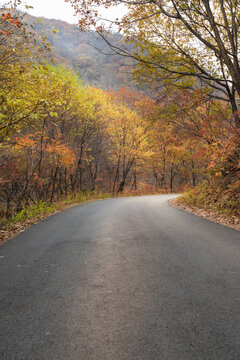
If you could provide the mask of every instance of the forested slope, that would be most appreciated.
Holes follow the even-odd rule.
[[[23,19],[27,24],[32,24],[37,37],[41,34],[45,35],[51,46],[51,54],[47,54],[49,58],[53,58],[57,64],[61,64],[70,65],[83,81],[87,83],[107,90],[111,88],[118,89],[121,87],[130,87],[134,85],[131,76],[131,72],[133,61],[113,54],[106,43],[100,39],[98,35],[92,31],[82,32],[77,25],[72,25],[60,20],[42,18],[35,18],[28,15]],[[108,36],[110,42],[119,46],[123,46],[123,41],[120,35],[116,33]]]

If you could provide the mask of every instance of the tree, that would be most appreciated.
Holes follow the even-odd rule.
[[[39,104],[32,101],[33,92],[32,91],[32,79],[29,77],[32,67],[44,52],[44,50],[49,49],[46,39],[40,37],[39,42],[36,41],[35,34],[31,31],[31,27],[26,27],[23,22],[24,20],[24,15],[18,12],[9,2],[8,7],[5,6],[0,8],[0,79],[1,83],[0,94],[0,143],[8,139],[23,128],[33,120]],[[19,2],[16,0],[15,5]]]
[[[109,119],[107,125],[107,135],[110,142],[110,147],[109,152],[113,161],[116,165],[113,187],[113,193],[115,193],[116,186],[118,185],[117,192],[122,192],[124,189],[129,175],[132,168],[140,165],[141,161],[149,156],[149,151],[146,122],[134,111],[121,104],[115,105],[114,103],[110,104],[111,108]]]
[[[233,113],[237,110],[235,98],[236,92],[240,97],[240,70],[238,58],[239,54],[239,30],[240,2],[231,0],[178,0],[171,0],[167,1],[159,0],[86,0],[82,1],[76,0],[65,0],[72,3],[76,11],[81,17],[80,26],[85,29],[94,26],[103,31],[103,24],[99,25],[96,8],[104,5],[107,9],[112,5],[125,4],[129,10],[122,21],[115,20],[129,41],[134,42],[136,51],[132,53],[112,46],[113,50],[126,56],[131,56],[138,60],[141,73],[145,76],[166,82],[170,82],[176,86],[189,87],[193,82],[207,86],[209,95],[230,101]],[[235,117],[236,126],[240,127],[240,119],[237,113]]]

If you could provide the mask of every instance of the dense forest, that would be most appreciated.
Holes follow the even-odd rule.
[[[208,201],[218,204],[218,209],[229,209],[235,214],[239,214],[239,129],[236,125],[236,112],[232,112],[231,104],[222,97],[218,89],[210,93],[209,87],[200,87],[200,78],[190,86],[181,78],[181,86],[173,86],[171,75],[159,81],[156,68],[146,67],[146,62],[135,68],[135,78],[139,77],[140,66],[145,85],[154,86],[157,80],[162,87],[156,86],[154,99],[133,87],[121,56],[110,56],[100,53],[89,44],[98,44],[91,39],[95,36],[92,32],[82,32],[74,26],[59,21],[42,19],[29,29],[30,17],[2,8],[0,23],[0,75],[1,79],[0,100],[0,185],[1,217],[6,219],[34,204],[53,203],[64,198],[88,191],[116,194],[131,193],[175,192],[194,187],[201,183],[189,197],[193,200],[195,192],[199,202]],[[110,41],[123,47],[120,35],[111,35]],[[104,53],[110,51],[104,41],[100,47]],[[55,64],[50,64],[50,58],[55,58]],[[43,31],[45,36],[38,35]]]

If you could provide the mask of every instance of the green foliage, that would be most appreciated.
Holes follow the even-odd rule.
[[[7,228],[13,224],[15,225],[17,224],[26,222],[28,220],[39,220],[49,215],[53,214],[57,211],[62,210],[68,206],[75,205],[91,201],[97,200],[101,200],[110,198],[110,194],[105,193],[101,192],[98,193],[90,191],[85,192],[79,192],[75,194],[70,194],[59,202],[51,203],[40,201],[28,206],[22,203],[22,210],[14,214],[11,219],[10,219],[4,224]]]
[[[53,204],[49,204],[45,202],[41,201],[40,201],[32,205],[28,206],[27,206],[23,204],[22,207],[22,211],[18,212],[12,217],[11,222],[14,224],[23,222],[27,220],[36,219],[42,216],[42,215],[46,215],[52,213],[54,210],[54,206]]]
[[[64,197],[63,204],[65,205],[76,204],[80,204],[88,201],[97,200],[101,200],[105,199],[110,198],[110,194],[101,192],[87,191],[86,192],[80,191],[80,192],[69,194],[65,199]]]

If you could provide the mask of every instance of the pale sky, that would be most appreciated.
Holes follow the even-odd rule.
[[[64,0],[25,0],[22,2],[35,8],[27,10],[27,12],[34,16],[39,17],[52,18],[65,21],[69,23],[73,24],[78,22],[76,16],[74,16],[74,11],[70,4],[65,2]],[[126,12],[126,11],[123,5],[119,5],[121,6],[111,8],[107,10],[103,9],[101,12],[102,16],[107,19],[113,20],[117,18],[121,18]],[[8,1],[7,0],[0,0],[0,6]],[[20,7],[25,11],[24,4]]]
[[[27,11],[32,15],[37,16],[42,16],[48,18],[52,18],[56,19],[63,20],[70,23],[77,23],[77,18],[78,17],[74,16],[74,11],[70,4],[65,2],[64,0],[27,0],[26,3],[34,7],[35,8]]]

